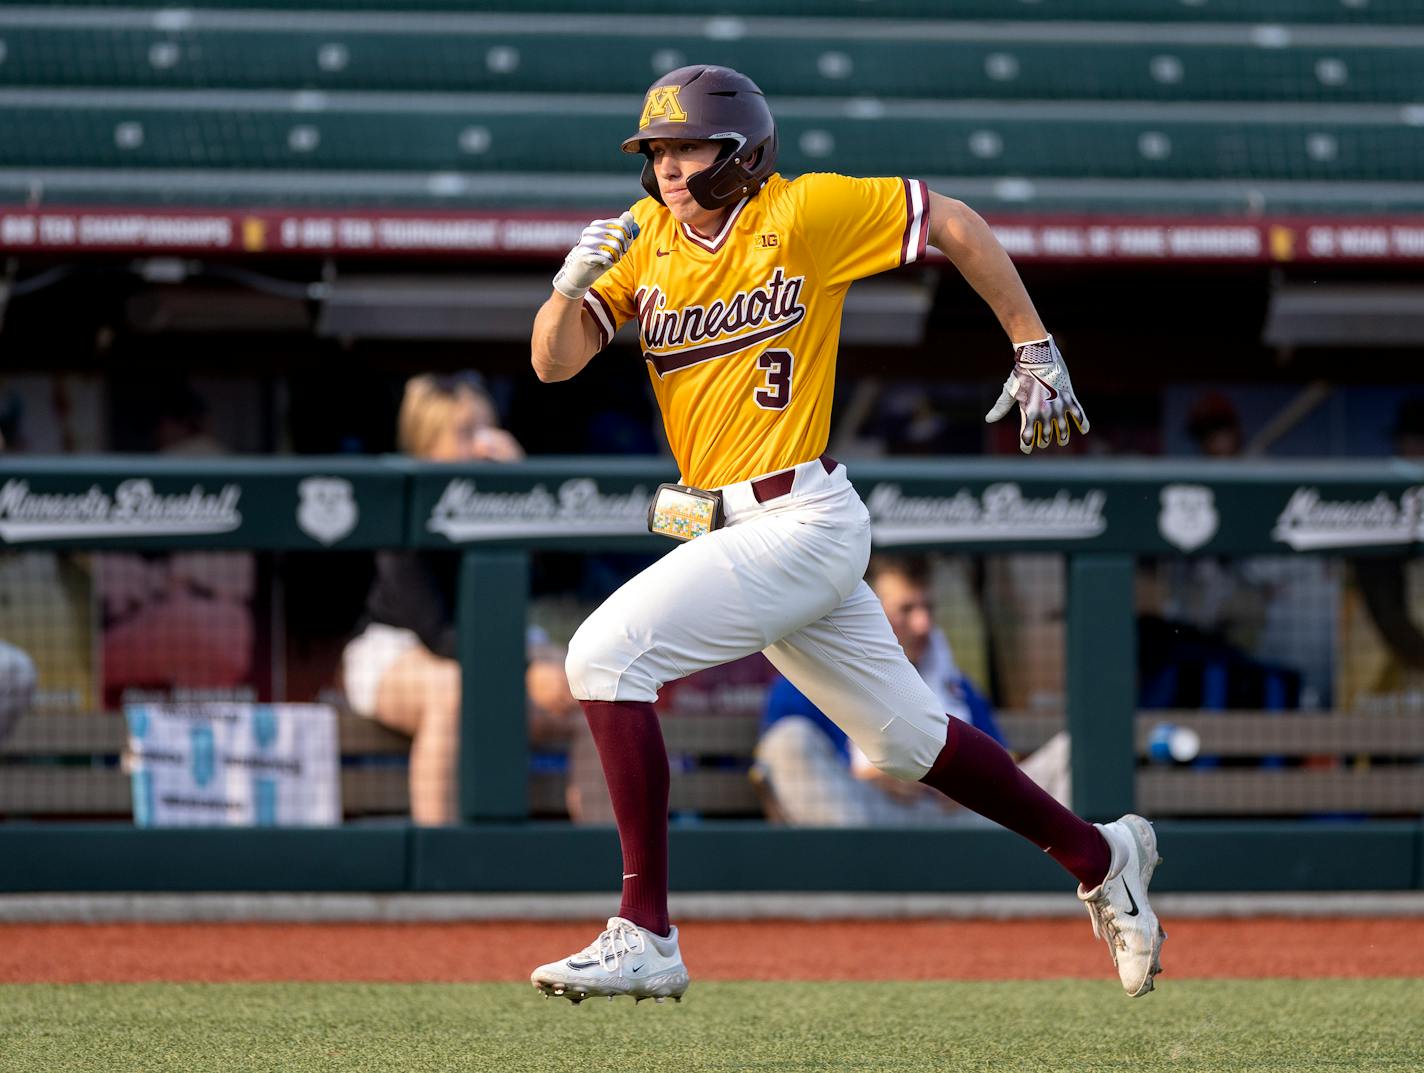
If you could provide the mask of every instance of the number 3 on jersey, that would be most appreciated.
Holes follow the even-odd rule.
[[[771,349],[762,353],[757,359],[757,367],[763,371],[765,386],[754,390],[754,402],[763,409],[782,410],[787,406],[791,398],[792,384],[793,356],[790,351],[782,349]]]

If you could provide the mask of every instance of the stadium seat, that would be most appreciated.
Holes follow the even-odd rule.
[[[1241,100],[1245,101],[1408,102],[1424,98],[1424,43],[1378,47],[1328,39],[1329,30],[1278,39],[1256,27],[1225,28],[1205,43],[1153,25],[1103,41],[1096,27],[1024,26],[1009,38],[993,26],[898,23],[867,39],[850,24],[832,34],[821,19],[796,38],[782,41],[760,34],[727,40],[706,34],[704,20],[681,19],[659,34],[631,34],[615,22],[567,33],[558,18],[524,19],[516,31],[505,18],[472,18],[439,32],[421,24],[375,32],[337,14],[325,16],[325,29],[264,26],[262,17],[251,12],[236,26],[207,26],[201,19],[180,30],[78,24],[56,17],[54,26],[9,25],[0,7],[0,32],[6,45],[0,85],[568,93],[640,93],[652,77],[684,62],[713,62],[752,72],[773,99],[804,96],[963,99]]]
[[[22,98],[1,94],[0,130],[11,166],[303,169],[605,172],[617,170],[616,147],[632,125],[615,98],[500,98],[475,95],[445,102],[366,96],[247,93],[100,93],[55,91]],[[1408,180],[1424,170],[1424,131],[1364,105],[1333,120],[1311,122],[1300,112],[1185,105],[1175,109],[1046,104],[1035,106],[917,102],[913,105],[849,104],[831,106],[787,104],[780,113],[782,160],[790,173],[834,168],[860,174],[1198,179],[1202,178]]]
[[[832,168],[857,174],[915,174],[991,207],[1092,211],[1104,207],[1164,211],[1408,211],[1418,207],[1417,181],[1424,164],[1424,30],[1398,25],[1415,5],[1404,0],[1259,0],[1040,0],[831,0],[813,7],[790,0],[727,0],[696,16],[671,14],[645,0],[503,0],[425,0],[396,9],[386,0],[305,0],[300,11],[265,0],[208,0],[182,8],[74,3],[41,9],[0,1],[0,197],[118,201],[458,203],[605,206],[636,197],[636,163],[617,156],[643,88],[659,73],[689,60],[725,63],[753,73],[772,100],[782,132],[781,170],[789,174]]]
[[[1267,22],[1373,24],[1417,22],[1418,10],[1414,0],[1137,0],[941,0],[816,0],[814,12],[819,17],[868,17],[918,19],[988,19],[1021,22],[1054,20],[1249,23]],[[598,15],[620,14],[667,15],[669,8],[665,0],[493,0],[411,0],[400,5],[403,10],[452,13],[480,13],[492,10],[514,14],[551,13]],[[807,12],[807,0],[712,0],[698,9],[702,16],[804,16]],[[308,10],[365,12],[393,10],[393,0],[302,0],[301,7]],[[189,0],[181,10],[291,8],[290,0]],[[161,0],[131,0],[123,6],[134,9],[172,10],[172,5]],[[73,7],[104,7],[104,0],[78,0]],[[26,0],[5,0],[0,6],[23,5]]]

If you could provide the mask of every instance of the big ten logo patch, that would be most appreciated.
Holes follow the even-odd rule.
[[[754,242],[754,247],[760,249],[770,249],[779,247],[779,235],[775,233],[764,233],[757,236]]]
[[[669,122],[686,123],[687,115],[679,100],[680,86],[673,85],[653,88],[648,92],[639,125],[640,129],[647,127],[654,118],[662,118]]]

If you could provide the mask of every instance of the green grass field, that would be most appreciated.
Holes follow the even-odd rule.
[[[522,984],[161,984],[0,986],[0,1071],[132,1071],[187,1073],[247,1071],[485,1071],[581,1073],[603,1071],[919,1071],[1196,1071],[1419,1070],[1424,1062],[1424,980],[1164,982],[1162,991],[1130,1001],[1110,982],[952,983],[696,983],[682,1005],[591,1000],[576,1008],[564,1001],[543,1000]]]

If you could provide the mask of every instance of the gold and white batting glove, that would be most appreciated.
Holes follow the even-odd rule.
[[[584,229],[579,242],[571,250],[553,280],[553,288],[570,300],[580,300],[596,280],[622,257],[639,233],[639,228],[631,212],[626,210],[619,218],[595,220]]]
[[[1036,447],[1047,448],[1052,437],[1060,447],[1068,444],[1070,435],[1068,419],[1072,419],[1080,433],[1086,434],[1090,427],[1086,414],[1075,395],[1064,359],[1050,335],[1043,339],[1015,345],[1015,363],[1000,396],[985,418],[986,422],[994,422],[1002,418],[1018,402],[1021,424],[1019,440],[1021,452],[1028,454]]]

